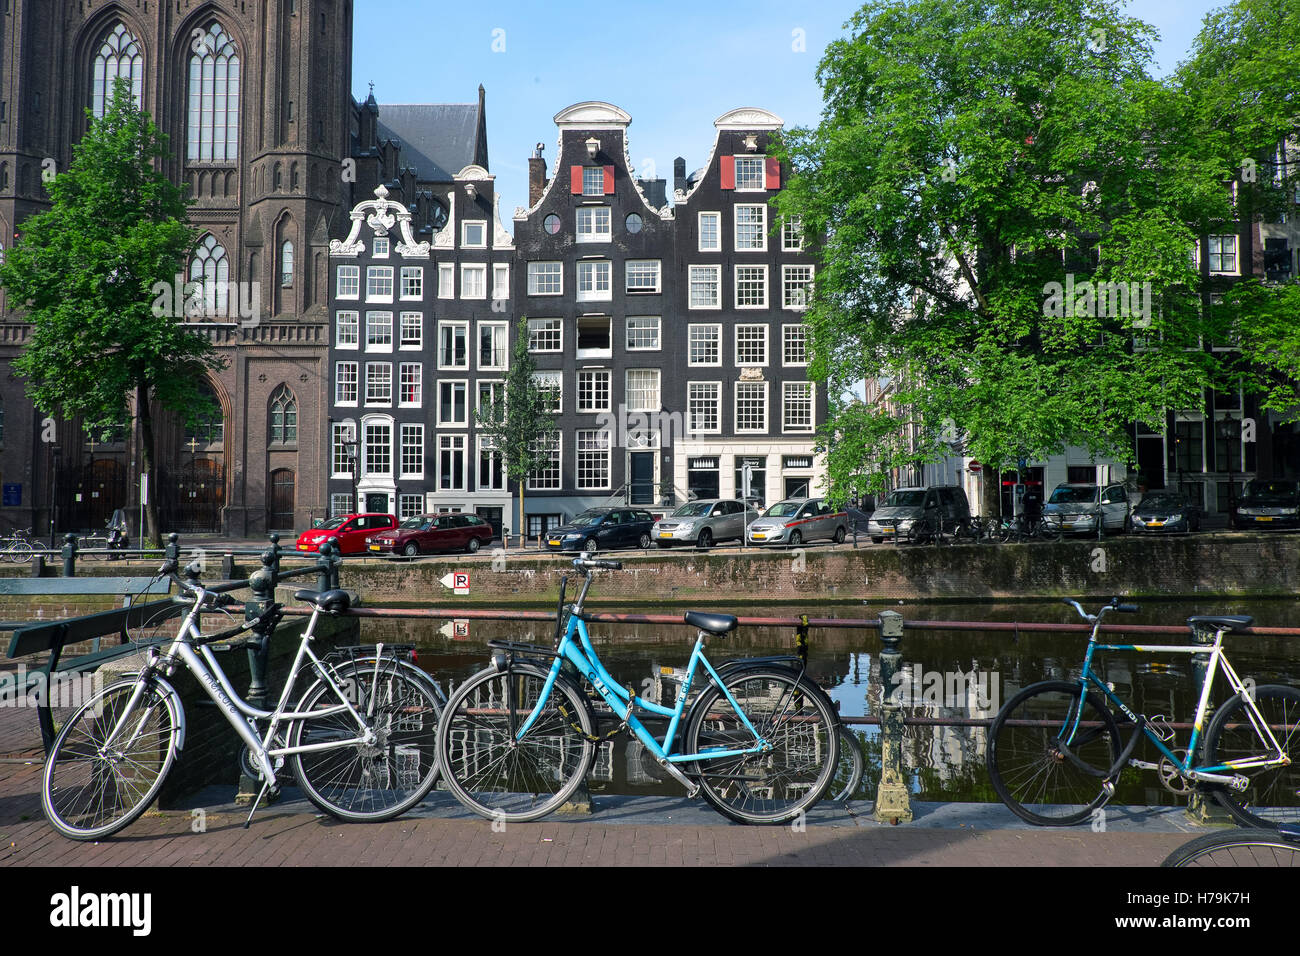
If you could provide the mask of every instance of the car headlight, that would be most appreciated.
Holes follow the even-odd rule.
[[[1279,508],[1279,514],[1289,516],[1295,516],[1300,513],[1300,509],[1294,508]]]
[[[572,532],[564,535],[562,540],[568,541],[571,540],[579,540],[584,536],[580,533]]]

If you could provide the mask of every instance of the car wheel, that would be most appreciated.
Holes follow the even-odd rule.
[[[836,544],[839,544],[844,542],[846,538],[846,529],[843,525],[837,527],[833,539]]]
[[[713,543],[713,537],[710,529],[706,528],[700,532],[697,541],[697,546],[702,549],[707,549],[711,547]]]
[[[651,544],[651,538],[649,534],[645,532],[643,532],[640,537],[639,543],[639,547],[644,550],[649,548]]]
[[[408,557],[415,557],[420,554],[420,550],[418,544],[414,542],[410,542],[403,548],[403,554]]]
[[[481,541],[476,537],[471,537],[467,543],[466,547],[467,553],[474,554],[481,548]]]
[[[800,532],[796,530],[791,533],[789,543],[791,547],[799,547],[802,543],[802,536]]]
[[[871,540],[873,544],[879,544],[883,543],[884,538],[880,537],[872,536]]]
[[[593,552],[598,550],[598,541],[593,537],[589,537],[584,544],[584,551]]]

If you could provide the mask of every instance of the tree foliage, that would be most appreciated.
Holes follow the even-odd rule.
[[[885,475],[863,471],[928,461],[957,448],[996,469],[1022,458],[1041,459],[1078,444],[1096,455],[1127,456],[1133,422],[1162,423],[1166,409],[1200,405],[1201,390],[1227,380],[1214,353],[1198,348],[1207,320],[1191,253],[1200,234],[1235,218],[1221,157],[1204,149],[1179,85],[1150,76],[1153,29],[1104,0],[875,0],[853,16],[846,37],[830,44],[817,73],[826,101],[818,127],[792,130],[779,148],[796,172],[776,203],[823,244],[809,320],[813,349],[812,375],[828,384],[833,413],[823,433],[834,494],[882,488]],[[865,381],[885,385],[890,402],[867,409],[844,396]]]
[[[133,412],[140,418],[145,470],[153,478],[152,401],[190,421],[207,407],[198,388],[208,370],[221,367],[208,338],[169,315],[154,314],[155,283],[173,283],[194,243],[183,192],[160,171],[168,154],[165,137],[135,104],[127,81],[119,79],[103,118],[93,119],[85,136],[75,147],[72,166],[46,183],[52,207],[21,223],[21,239],[5,257],[0,276],[12,306],[23,309],[32,329],[28,344],[13,366],[27,381],[27,392],[37,409],[79,421],[87,431],[122,424]],[[151,501],[148,537],[157,538],[157,512]]]

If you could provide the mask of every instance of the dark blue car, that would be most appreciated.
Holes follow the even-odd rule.
[[[644,549],[651,547],[651,529],[655,520],[649,512],[630,508],[610,508],[585,510],[569,522],[548,532],[543,539],[546,549],[553,551],[589,551],[639,547]]]

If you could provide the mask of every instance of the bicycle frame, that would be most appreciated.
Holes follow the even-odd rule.
[[[1221,772],[1275,766],[1285,763],[1287,758],[1243,682],[1232,667],[1222,648],[1224,629],[1216,629],[1214,645],[1169,645],[1097,644],[1096,639],[1106,608],[1097,617],[1085,656],[1080,682],[1079,700],[1068,734],[1059,735],[1066,745],[1072,744],[1078,728],[1089,683],[1101,690],[1105,697],[1142,731],[1184,778],[1204,782],[1232,785],[1239,779]],[[1180,759],[1153,730],[1146,715],[1136,715],[1092,669],[1092,659],[1095,651],[1121,651],[1199,655],[1209,655],[1209,661],[1194,719],[1192,733],[1184,759]],[[1272,748],[1272,755],[1262,755],[1206,765],[1193,766],[1193,761],[1209,709],[1210,697],[1215,677],[1221,668],[1234,692],[1243,697],[1250,722],[1261,743]]]
[[[704,654],[705,632],[698,633],[675,707],[668,708],[639,697],[629,688],[625,688],[606,670],[591,642],[582,610],[582,603],[593,577],[588,573],[577,601],[569,610],[567,623],[558,645],[537,705],[513,734],[516,740],[521,740],[537,720],[562,670],[564,661],[570,661],[662,766],[691,790],[696,788],[675,765],[727,757],[756,754],[770,751],[773,747],[753,726],[745,712],[727,688],[719,673]],[[754,745],[745,749],[717,748],[693,754],[673,753],[673,746],[697,670],[701,663],[712,681],[717,684],[754,739]],[[652,735],[636,715],[637,710],[670,719],[662,743]],[[511,703],[506,709],[513,719],[514,708]]]

